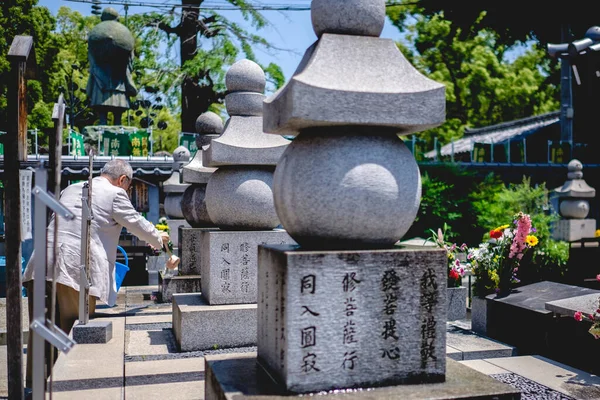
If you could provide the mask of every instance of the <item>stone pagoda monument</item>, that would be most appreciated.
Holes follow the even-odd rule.
[[[275,209],[272,189],[275,166],[290,141],[284,138],[263,133],[262,113],[265,87],[266,82],[264,72],[257,64],[249,60],[242,60],[235,63],[226,74],[226,85],[228,93],[224,102],[230,116],[220,137],[213,139],[203,151],[202,162],[204,166],[217,168],[210,176],[205,191],[206,210],[210,219],[219,229],[203,229],[199,230],[201,293],[173,295],[173,328],[179,347],[183,351],[210,349],[214,347],[236,347],[256,344],[257,310],[257,253],[259,244],[295,243],[283,229],[274,229],[281,225]]]
[[[264,132],[295,137],[279,161],[274,175],[273,192],[276,210],[284,228],[299,245],[259,245],[258,274],[258,353],[206,357],[206,399],[243,398],[294,393],[343,392],[331,395],[358,398],[468,398],[470,393],[484,399],[489,391],[500,396],[508,386],[446,358],[446,292],[447,258],[444,250],[425,247],[393,247],[413,223],[420,203],[421,181],[417,162],[398,135],[417,132],[442,124],[445,118],[445,87],[421,75],[402,55],[393,40],[379,38],[385,22],[385,0],[312,0],[312,23],[318,39],[306,52],[296,72],[287,84],[264,102]],[[474,392],[472,388],[484,380],[486,393]],[[445,382],[448,371],[455,374],[451,384],[429,384]],[[384,387],[381,391],[347,389]]]
[[[164,211],[167,217],[167,223],[170,229],[170,234],[171,240],[174,246],[178,246],[178,230],[179,226],[183,226],[188,227],[189,225],[184,218],[181,203],[185,190],[189,187],[189,184],[183,183],[181,177],[181,170],[183,166],[189,162],[191,155],[188,149],[183,146],[179,146],[173,152],[172,174],[167,180],[163,182],[163,191],[165,195],[164,206]]]
[[[220,116],[211,112],[206,112],[199,116],[196,122],[196,128],[197,132],[196,143],[198,150],[192,160],[182,168],[182,176],[184,184],[190,184],[183,193],[180,203],[183,216],[191,227],[179,225],[178,232],[178,255],[181,260],[178,269],[178,275],[172,276],[162,276],[160,288],[162,302],[171,302],[173,293],[195,293],[201,291],[200,261],[200,241],[199,234],[204,229],[216,229],[210,218],[206,209],[205,194],[207,182],[216,168],[204,167],[203,162],[203,153],[210,144],[211,140],[219,136],[223,130],[223,122]]]
[[[587,238],[594,238],[596,229],[596,220],[587,218],[590,209],[589,200],[595,197],[595,189],[589,186],[583,178],[582,164],[578,159],[573,159],[568,164],[567,181],[560,187],[554,189],[554,192],[558,198],[559,204],[559,212],[562,218],[557,222],[553,231],[553,239],[560,240],[571,242]]]

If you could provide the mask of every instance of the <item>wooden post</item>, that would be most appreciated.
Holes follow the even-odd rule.
[[[11,233],[6,236],[5,246],[6,250],[6,295],[8,398],[22,400],[24,395],[23,380],[22,299],[21,227],[20,186],[19,176],[20,162],[27,160],[27,141],[26,76],[28,64],[35,61],[33,54],[33,39],[29,36],[16,36],[11,45],[7,57],[11,65],[7,98],[8,129],[5,140],[5,153],[4,157],[6,186],[5,203],[5,231]]]

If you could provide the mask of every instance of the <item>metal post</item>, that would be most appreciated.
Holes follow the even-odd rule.
[[[510,164],[511,164],[511,142],[512,141],[508,140],[507,145],[507,163]]]
[[[491,140],[491,149],[490,162],[493,163],[494,161],[494,142],[495,141]]]
[[[471,163],[473,163],[474,147],[475,143],[473,139],[471,139],[471,144],[470,159]]]
[[[527,153],[526,140],[524,137],[523,142],[523,156],[524,164],[527,164]]]
[[[16,400],[23,399],[24,394],[23,363],[22,308],[21,214],[20,195],[20,180],[19,173],[21,161],[27,161],[27,123],[26,74],[33,69],[27,67],[34,63],[33,37],[29,36],[15,36],[11,44],[6,58],[10,63],[10,71],[8,80],[7,102],[8,128],[5,137],[4,165],[7,190],[5,200],[5,230],[11,234],[6,235],[6,288],[7,348],[7,364],[8,398]]]
[[[548,140],[547,147],[547,163],[550,164],[551,162],[551,151],[552,141],[550,140]]]
[[[455,159],[454,161],[454,141],[452,138],[451,145],[451,160],[454,164]]]
[[[437,150],[438,144],[437,137],[434,137],[434,161],[437,162],[438,160],[438,155]]]
[[[152,127],[149,127],[149,138],[150,148],[149,155],[152,156],[153,156],[153,137],[152,133],[153,133]]]
[[[79,303],[79,323],[83,325],[87,324],[89,320],[89,299],[90,277],[89,271],[90,257],[90,236],[91,222],[93,218],[92,208],[92,190],[93,168],[93,152],[90,150],[89,161],[89,175],[88,182],[83,185],[82,194],[82,222],[81,245],[81,261],[80,280]]]
[[[46,230],[46,209],[45,205],[39,196],[35,196],[34,223],[35,223],[34,248],[36,251],[34,262],[35,268],[34,290],[33,319],[45,325],[46,318],[45,313],[45,284],[47,257]],[[34,334],[32,344],[33,348],[32,359],[33,367],[32,386],[34,399],[43,399],[45,391],[45,367],[46,367],[44,350],[45,344],[44,339],[37,333],[29,332]],[[40,188],[45,188],[47,184],[47,171],[41,166],[36,170],[35,177],[35,184],[34,193],[37,194]]]
[[[49,342],[64,353],[68,353],[75,343],[64,332],[57,328],[46,317],[46,275],[47,253],[46,228],[46,207],[50,207],[55,213],[55,218],[61,217],[71,221],[75,216],[46,192],[47,180],[47,172],[41,164],[35,174],[35,187],[33,191],[35,198],[35,209],[34,220],[35,224],[34,247],[37,251],[34,260],[34,284],[33,313],[30,328],[30,335],[32,335],[32,357],[33,371],[32,394],[33,400],[43,400],[45,396],[45,370],[46,366],[45,357],[45,341]]]
[[[40,158],[39,157],[38,144],[38,129],[36,128],[34,129],[35,137],[35,151],[36,159]]]

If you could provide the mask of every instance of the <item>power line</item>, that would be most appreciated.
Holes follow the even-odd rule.
[[[205,10],[226,11],[234,11],[241,10],[241,7],[224,1],[222,2],[216,1],[200,4],[191,4],[171,3],[167,0],[160,3],[149,1],[110,0],[67,0],[66,1],[91,4],[120,5],[130,7],[135,6],[139,7],[158,8],[166,8],[170,9],[177,8],[197,8]],[[301,4],[294,4],[285,3],[281,4],[256,4],[248,7],[257,11],[308,11],[311,9],[310,5]],[[387,3],[386,7],[408,6],[418,4],[418,2],[412,2],[408,3]]]

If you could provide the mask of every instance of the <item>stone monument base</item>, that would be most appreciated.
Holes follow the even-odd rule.
[[[362,400],[383,399],[479,399],[518,400],[522,397],[519,390],[507,385],[451,359],[447,359],[446,381],[442,383],[402,385],[375,388],[347,389],[333,390],[329,392],[320,392],[318,397],[326,397],[337,398],[341,395],[346,399]],[[238,400],[250,399],[257,400],[280,400],[293,398],[298,396],[287,392],[273,381],[257,364],[256,353],[232,353],[228,354],[210,355],[205,356],[205,400],[230,400],[234,398]]]
[[[562,219],[557,221],[553,232],[553,238],[556,240],[561,240],[569,242],[576,241],[586,238],[594,238],[596,229],[596,219]]]
[[[286,231],[281,229],[254,231],[230,231],[205,229],[199,232],[201,251],[201,259],[202,293],[204,298],[212,305],[237,304],[255,304],[257,300],[257,268],[258,246],[262,244],[296,244]]]
[[[180,263],[178,269],[181,275],[201,275],[201,252],[200,233],[204,231],[214,231],[219,229],[217,228],[192,228],[181,225],[178,230],[178,235],[177,254],[180,259]]]
[[[107,343],[111,340],[113,335],[112,326],[112,322],[108,321],[99,321],[88,321],[88,323],[84,325],[76,321],[76,322],[72,329],[72,336],[74,341],[79,344],[103,344]]]
[[[179,242],[179,227],[181,226],[185,228],[191,228],[190,224],[184,219],[167,219],[167,224],[169,227],[170,231],[169,235],[172,242],[174,246],[178,246]]]
[[[158,280],[158,288],[161,295],[161,302],[172,302],[172,296],[177,293],[199,293],[201,290],[201,275],[175,275],[173,276],[165,275],[164,272],[160,272]]]
[[[410,246],[384,249],[311,251],[288,245],[259,245],[258,266],[258,358],[262,366],[290,391],[302,393],[334,389],[340,387],[365,387],[376,385],[443,382],[445,373],[447,304],[447,258],[445,250],[420,246]]]
[[[257,337],[257,304],[213,305],[209,305],[200,293],[182,293],[173,295],[172,301],[173,307],[173,329],[180,351],[190,351],[251,346],[256,345]]]

